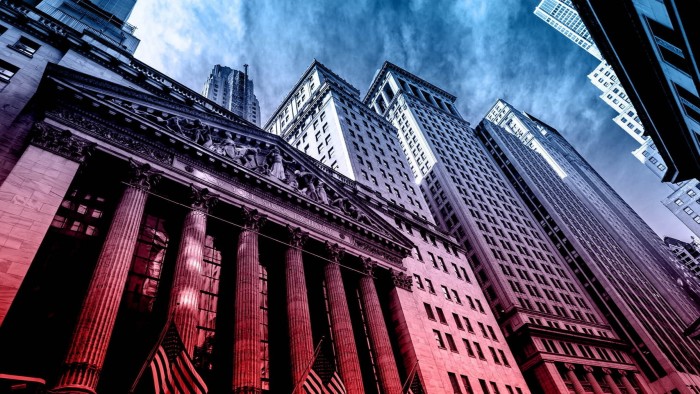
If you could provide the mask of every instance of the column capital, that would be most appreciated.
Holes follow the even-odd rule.
[[[201,211],[206,213],[211,208],[218,202],[218,195],[211,193],[209,189],[205,188],[197,188],[194,184],[190,184],[190,191],[191,193],[189,199],[190,205],[193,209]]]
[[[295,248],[301,248],[308,239],[309,233],[303,231],[298,227],[294,228],[287,224],[288,236],[288,241],[290,245]]]
[[[612,374],[612,370],[608,368],[602,368],[602,372],[606,375],[610,375]]]
[[[243,207],[244,229],[247,230],[253,231],[257,231],[267,222],[267,217],[259,212],[257,209],[251,209],[245,206]]]
[[[594,370],[593,367],[586,365],[587,366],[583,366],[584,371],[588,373],[593,373]]]
[[[412,291],[413,277],[401,271],[397,271],[393,269],[390,269],[390,273],[395,287],[403,289],[408,291]]]
[[[135,161],[131,158],[129,158],[130,170],[129,176],[127,182],[132,186],[147,191],[158,182],[160,182],[162,171],[155,169],[148,163],[140,163]]]
[[[325,243],[327,253],[331,261],[335,263],[339,263],[340,260],[344,257],[345,251],[345,250],[336,243],[337,244],[330,244],[327,240]]]
[[[618,370],[618,372],[622,377],[626,377],[628,374],[628,372],[624,370]]]
[[[574,364],[569,363],[565,363],[564,366],[567,370],[571,371],[575,371],[576,367]]]
[[[68,159],[82,164],[94,151],[96,144],[92,142],[74,135],[69,130],[60,130],[49,125],[43,122],[38,122],[33,125],[32,130],[33,136],[30,143],[38,147]]]
[[[360,256],[360,259],[362,263],[362,269],[365,274],[371,277],[374,273],[374,271],[377,266],[377,265],[371,258]]]

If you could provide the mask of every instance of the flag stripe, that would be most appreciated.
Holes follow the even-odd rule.
[[[157,394],[208,394],[208,389],[205,382],[197,372],[190,359],[174,324],[170,323],[150,363],[151,370],[153,375],[155,392]]]

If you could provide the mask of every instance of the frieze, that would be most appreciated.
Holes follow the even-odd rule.
[[[353,240],[354,245],[361,249],[373,254],[383,257],[383,259],[393,264],[401,266],[402,264],[402,258],[396,254],[390,253],[386,249],[382,249],[361,239],[355,238]]]
[[[32,128],[32,134],[31,144],[78,163],[82,163],[93,153],[95,145],[94,143],[73,135],[69,130],[60,130],[43,122],[36,122]]]
[[[141,155],[146,158],[165,164],[171,164],[173,156],[162,149],[158,149],[131,136],[125,131],[116,129],[112,126],[108,127],[74,110],[67,108],[61,108],[47,112],[46,116],[49,118],[59,119],[80,131],[111,143],[124,149]]]

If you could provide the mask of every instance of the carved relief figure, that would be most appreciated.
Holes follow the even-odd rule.
[[[274,147],[268,155],[268,161],[272,163],[269,169],[269,175],[273,176],[281,180],[286,180],[286,174],[284,168],[284,162],[290,163],[285,160],[277,147]]]

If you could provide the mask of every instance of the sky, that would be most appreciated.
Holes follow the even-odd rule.
[[[129,22],[137,27],[136,36],[142,40],[135,56],[199,93],[215,63],[239,69],[247,63],[261,108],[263,125],[313,60],[317,59],[359,89],[363,98],[376,71],[388,60],[457,96],[456,107],[464,119],[476,126],[499,97],[555,127],[659,235],[689,240],[691,232],[660,203],[672,191],[630,154],[638,144],[611,120],[617,114],[597,97],[601,94],[586,77],[598,64],[597,60],[533,14],[538,0],[395,0],[381,1],[359,0],[276,1],[268,0],[138,0]]]

